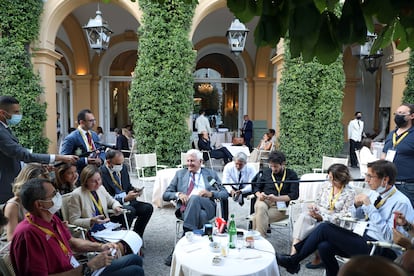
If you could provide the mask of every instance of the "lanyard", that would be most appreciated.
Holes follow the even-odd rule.
[[[85,144],[88,148],[88,151],[93,151],[95,149],[94,146],[94,145],[91,134],[89,134],[91,138],[91,142],[90,144],[83,130],[79,127],[78,126],[78,130]]]
[[[395,148],[408,134],[408,132],[403,133],[397,140],[397,135],[395,131],[393,134],[392,140],[393,144],[393,148]]]
[[[374,206],[378,209],[385,203],[387,199],[391,197],[391,196],[395,194],[396,190],[395,186],[394,188],[393,186],[393,190],[384,198],[378,203],[376,203],[378,204]]]
[[[109,173],[114,184],[119,188],[122,193],[123,189],[121,185],[115,178],[111,172],[109,170]],[[117,173],[118,178],[120,179],[120,174]]]
[[[98,203],[95,198],[89,190],[90,199],[91,198],[95,207],[99,212],[99,214],[104,215],[103,208],[100,200],[98,196]]]
[[[33,222],[30,218],[30,213],[27,213],[26,216],[26,220],[27,218],[28,222],[42,231],[46,234],[54,238],[58,241],[60,247],[65,255],[69,256],[69,250],[61,239],[53,232],[47,228],[41,226]],[[60,237],[62,237],[62,235],[58,227],[56,227]]]
[[[336,201],[337,201],[341,194],[343,189],[343,186],[340,190],[335,196],[334,193],[334,187],[332,184],[332,192],[329,199],[329,208],[331,211],[334,210]]]
[[[285,181],[286,175],[286,170],[285,168],[280,184],[278,183],[277,182],[272,172],[272,174],[271,174],[275,187],[278,192],[278,196],[280,196],[280,193],[283,187],[283,182]]]

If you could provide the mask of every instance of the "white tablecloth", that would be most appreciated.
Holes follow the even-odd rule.
[[[227,148],[232,155],[235,156],[237,153],[242,152],[246,154],[248,156],[250,156],[250,152],[248,147],[246,146],[232,146],[232,144],[230,143],[222,143],[222,146]]]
[[[213,265],[212,260],[214,256],[218,256],[221,254],[211,252],[209,248],[209,241],[207,236],[202,237],[196,236],[193,242],[189,243],[185,237],[180,240],[177,244],[174,251],[170,273],[170,276],[190,276],[213,275],[217,276],[226,275],[275,276],[279,275],[279,270],[276,260],[273,246],[266,239],[260,238],[255,240],[255,249],[251,249],[243,248],[239,253],[237,249],[229,249],[229,253],[227,257],[222,257],[223,261],[220,265]],[[214,237],[215,241],[226,241],[228,237]],[[258,249],[265,251],[255,250]]]
[[[175,175],[175,173],[180,169],[178,168],[169,168],[158,171],[156,176],[153,189],[152,202],[154,206],[161,208],[163,207],[163,203],[162,196],[168,186]]]

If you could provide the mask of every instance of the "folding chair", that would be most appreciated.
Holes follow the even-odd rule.
[[[151,153],[147,154],[134,154],[136,164],[136,168],[137,172],[138,182],[142,182],[142,183],[145,187],[145,183],[150,182],[155,182],[155,176],[157,172],[160,168],[163,169],[167,168],[169,166],[163,165],[159,165],[158,166],[156,153]],[[145,169],[149,169],[147,168],[154,168],[155,172],[154,176],[150,176],[146,175],[145,170]],[[145,189],[143,192],[144,197],[144,201],[147,201]]]
[[[336,163],[343,164],[347,166],[348,166],[348,158],[341,158],[324,156],[322,158],[322,164],[321,168],[314,168],[313,171],[315,173],[319,172],[322,173],[326,172],[331,165]]]
[[[135,143],[135,139],[131,139],[131,145],[130,150],[121,150],[121,152],[127,154],[128,156],[129,157],[124,157],[124,164],[125,162],[128,166],[129,173],[133,173],[133,156],[136,152],[135,146],[136,147]]]

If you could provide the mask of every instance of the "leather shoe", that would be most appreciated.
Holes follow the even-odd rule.
[[[289,255],[282,255],[276,254],[277,264],[285,268],[289,273],[294,274],[298,273],[300,269],[300,264],[297,263],[297,264],[294,263],[291,256]]]
[[[314,269],[325,268],[325,266],[323,262],[321,262],[318,264],[314,264],[311,262],[309,262],[304,266],[309,269]]]
[[[171,266],[172,258],[172,254],[174,253],[172,253],[164,260],[164,264],[167,266]]]

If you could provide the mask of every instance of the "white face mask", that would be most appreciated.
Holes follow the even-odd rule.
[[[60,193],[56,193],[56,195],[52,198],[53,206],[48,209],[48,210],[52,215],[56,213],[57,211],[61,209],[62,205],[62,195],[61,197]]]
[[[112,170],[115,172],[121,172],[121,171],[123,167],[122,165],[113,165]]]
[[[377,192],[380,194],[384,193],[386,189],[386,185],[387,187],[386,182],[385,184],[383,180],[382,179],[380,186],[376,189],[376,193]]]

